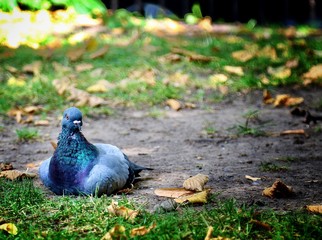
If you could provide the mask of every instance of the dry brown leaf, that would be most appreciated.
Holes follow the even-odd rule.
[[[92,64],[88,63],[83,63],[76,65],[75,69],[77,72],[81,72],[86,71],[93,69],[94,66]]]
[[[102,57],[108,52],[109,48],[109,47],[110,46],[106,45],[104,46],[101,48],[100,48],[94,52],[89,55],[90,60],[91,59],[95,59],[101,57]]]
[[[155,71],[153,69],[149,68],[147,69],[143,69],[132,71],[129,75],[129,79],[136,79],[140,81],[144,82],[151,86],[155,86],[156,82],[156,78],[155,80],[156,75]]]
[[[305,131],[304,129],[295,129],[293,130],[286,130],[281,132],[280,135],[292,135],[296,134],[297,136],[297,134],[302,135],[306,135],[304,136],[308,137],[308,135]]]
[[[84,46],[80,46],[82,47],[75,47],[70,49],[66,54],[68,58],[72,61],[74,61],[78,60],[83,56],[86,51],[86,47]]]
[[[94,93],[100,93],[107,92],[109,90],[114,88],[115,86],[115,85],[106,80],[101,80],[97,81],[94,85],[89,86],[86,90],[87,92]]]
[[[109,213],[115,216],[120,216],[131,221],[134,220],[139,213],[139,211],[133,210],[123,206],[118,206],[118,203],[114,201],[112,201],[112,202],[108,207],[107,209]]]
[[[188,74],[183,73],[179,71],[178,71],[173,74],[169,75],[168,77],[163,80],[163,83],[167,85],[168,84],[170,84],[176,87],[185,86],[188,84],[190,78]]]
[[[156,223],[153,223],[150,227],[146,228],[145,226],[140,226],[142,227],[132,229],[130,233],[130,236],[133,237],[138,236],[142,236],[147,234],[153,229],[156,227]]]
[[[263,57],[270,58],[272,60],[276,60],[277,58],[277,54],[275,48],[271,46],[268,45],[266,46],[257,52],[257,56],[259,57]]]
[[[4,177],[11,180],[26,178],[32,178],[36,177],[36,174],[32,173],[23,172],[16,170],[6,170],[8,171],[4,171],[0,172],[0,177]]]
[[[213,229],[214,230],[212,226],[208,226],[207,234],[206,235],[204,239],[205,240],[231,240],[231,238],[221,237],[222,236],[212,237],[213,233]]]
[[[198,174],[185,180],[183,184],[183,187],[188,190],[197,191],[203,191],[204,187],[204,185],[208,182],[209,178],[207,175],[202,174]]]
[[[304,102],[304,98],[300,97],[291,97],[290,95],[286,94],[280,94],[275,97],[274,105],[275,107],[282,106],[291,106],[298,105]]]
[[[290,68],[294,68],[298,67],[299,63],[299,60],[297,59],[291,59],[293,60],[289,60],[285,63],[285,67]]]
[[[12,164],[10,163],[0,163],[0,171],[12,170],[13,168]]]
[[[37,121],[36,122],[35,120],[34,125],[39,126],[48,126],[49,125],[49,121],[47,120],[39,120]]]
[[[236,51],[232,53],[232,57],[237,60],[241,62],[246,62],[253,58],[255,55],[256,54],[251,51],[247,50],[238,50],[240,51]]]
[[[42,62],[40,61],[35,61],[31,63],[23,66],[22,70],[26,73],[30,73],[37,76],[39,75],[42,67]]]
[[[224,66],[224,70],[227,72],[235,74],[241,76],[245,75],[244,74],[243,68],[239,66]]]
[[[72,68],[65,66],[57,62],[53,62],[52,65],[55,71],[61,73],[72,72],[73,70]]]
[[[192,194],[193,195],[186,195],[173,199],[178,203],[183,203],[187,202],[192,203],[205,203],[207,202],[208,190],[204,190],[204,191]]]
[[[267,70],[268,73],[272,76],[279,79],[285,79],[291,76],[291,69],[284,66],[274,68],[270,66],[269,66]]]
[[[17,73],[18,71],[18,69],[12,66],[8,65],[7,66],[6,64],[5,69],[11,73]]]
[[[25,112],[31,114],[36,112],[42,109],[41,107],[37,106],[26,106],[28,107],[24,107],[23,110]]]
[[[215,75],[211,75],[209,78],[210,84],[211,86],[216,88],[217,86],[226,82],[227,82],[228,78],[225,74],[213,74]]]
[[[57,79],[53,80],[53,84],[55,88],[59,95],[63,95],[64,93],[69,92],[67,91],[75,85],[71,83],[69,79],[70,78],[65,77],[61,79]]]
[[[194,193],[193,191],[187,190],[183,188],[158,188],[160,189],[155,189],[154,193],[158,196],[173,198],[177,198],[181,196],[188,195],[190,195]]]
[[[172,48],[171,51],[172,53],[177,54],[179,54],[188,57],[189,61],[194,61],[207,63],[213,60],[215,58],[199,54],[196,53],[191,51],[179,48]]]
[[[158,58],[158,61],[161,63],[173,63],[178,62],[182,60],[182,56],[178,54],[172,53],[171,52],[169,53],[164,55]]]
[[[312,66],[309,70],[309,71],[303,74],[303,78],[308,79],[314,80],[321,79],[322,77],[322,64],[317,64],[319,65]]]
[[[250,223],[255,225],[256,228],[262,229],[267,231],[271,231],[272,229],[272,228],[269,224],[253,219],[250,221]]]
[[[57,143],[53,141],[50,142],[53,148],[56,149],[57,147]]]
[[[245,175],[245,178],[255,182],[256,181],[261,180],[261,178],[249,176],[250,175]]]
[[[125,233],[125,227],[121,225],[116,225],[108,231],[101,239],[102,240],[116,240],[127,239]]]
[[[168,99],[166,102],[167,105],[172,109],[176,111],[179,111],[182,107],[181,103],[177,100],[173,99]]]
[[[291,187],[290,187],[286,185],[280,180],[279,179],[275,181],[272,186],[267,188],[263,190],[262,194],[267,197],[272,198],[286,198],[292,196],[294,193]]]
[[[309,212],[322,214],[322,205],[308,205],[304,207],[309,211]]]
[[[271,95],[269,91],[268,90],[264,90],[263,93],[263,102],[266,104],[272,104],[275,100]]]

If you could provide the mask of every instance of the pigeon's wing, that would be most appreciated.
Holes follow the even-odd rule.
[[[84,184],[84,189],[85,193],[101,195],[102,194],[110,194],[114,192],[123,188],[131,177],[131,172],[129,168],[129,162],[124,156],[120,149],[112,145],[106,144],[94,144],[99,151],[99,155],[95,164],[89,173],[88,177]]]
[[[49,177],[49,167],[51,159],[52,158],[48,158],[48,159],[42,162],[39,168],[38,173],[39,171],[39,176],[42,181],[44,185],[56,193],[59,193],[54,189],[54,185],[53,183]]]

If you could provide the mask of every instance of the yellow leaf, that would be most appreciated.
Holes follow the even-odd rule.
[[[212,226],[209,226],[207,232],[206,236],[205,236],[204,240],[231,240],[231,238],[222,237],[220,236],[216,237],[212,237],[213,231],[214,230]]]
[[[244,75],[243,68],[239,66],[224,66],[224,70],[230,73],[232,73],[237,75],[242,76]]]
[[[183,187],[188,190],[198,191],[202,191],[204,187],[204,185],[208,182],[209,178],[207,175],[202,174],[198,174],[185,180],[183,184]]]
[[[268,90],[264,90],[263,93],[263,102],[266,104],[271,104],[275,101],[274,97],[273,99],[269,91]]]
[[[256,181],[261,180],[261,178],[249,176],[250,175],[245,175],[245,178],[248,179],[252,181]]]
[[[173,99],[168,99],[166,102],[167,105],[172,109],[176,111],[179,111],[182,107],[181,103],[177,100]]]
[[[16,235],[18,232],[18,230],[16,226],[12,223],[6,223],[1,225],[0,226],[0,230],[3,230],[9,233],[9,234]]]
[[[211,75],[209,79],[210,80],[210,84],[214,87],[217,87],[218,83],[219,84],[225,83],[228,79],[228,77],[224,74],[213,74],[215,75]]]
[[[189,61],[203,62],[207,63],[213,60],[215,58],[207,56],[196,53],[185,49],[177,48],[172,48],[171,51],[172,53],[177,54],[179,54],[188,57]]]
[[[167,54],[166,54],[158,58],[158,61],[161,63],[166,63],[164,62],[173,63],[178,62],[182,60],[182,59],[181,55],[173,53],[169,53]]]
[[[280,79],[285,79],[291,76],[291,69],[284,66],[279,67],[275,68],[269,66],[267,70],[268,73],[274,77]]]
[[[36,177],[36,174],[32,173],[23,172],[16,170],[6,170],[8,171],[4,171],[0,172],[0,177],[4,177],[11,180],[26,178],[32,178]]]
[[[270,58],[272,60],[276,60],[277,58],[277,54],[275,48],[272,47],[268,45],[266,46],[260,50],[257,54],[257,56],[262,57]]]
[[[232,53],[232,57],[239,61],[244,62],[246,62],[253,58],[255,55],[256,54],[248,50],[238,50],[240,51],[236,51]]]
[[[155,77],[156,74],[154,70],[150,68],[146,69],[140,70],[136,70],[130,73],[129,76],[130,79],[137,79],[141,81],[146,83],[151,86],[155,86],[156,82]]]
[[[305,207],[309,212],[322,214],[322,205],[308,205]]]
[[[112,201],[111,205],[109,205],[107,209],[109,213],[115,216],[120,216],[125,218],[126,219],[130,220],[134,220],[139,213],[139,211],[133,210],[123,206],[118,206],[118,203],[114,201]]]
[[[193,191],[187,190],[183,188],[161,188],[157,189],[153,192],[158,196],[160,196],[174,198],[178,198],[178,197],[186,195],[190,195],[194,193]]]
[[[286,185],[280,180],[279,179],[275,181],[272,186],[267,188],[263,190],[262,195],[271,198],[286,198],[292,196],[294,193],[291,187],[290,187]]]
[[[206,203],[207,201],[208,190],[204,190],[204,191],[192,194],[193,195],[187,195],[179,197],[175,199],[174,200],[178,203],[182,203],[186,202],[193,203]]]
[[[7,84],[10,86],[14,86],[21,87],[26,85],[26,82],[22,79],[18,79],[14,77],[10,77],[8,80]]]
[[[114,227],[109,230],[109,232],[104,235],[101,239],[102,240],[116,240],[127,239],[125,233],[125,227],[121,225],[115,225]]]
[[[24,107],[23,110],[25,112],[31,114],[36,112],[40,110],[42,108],[38,106],[26,106],[28,107]]]
[[[93,85],[90,86],[85,90],[91,93],[101,93],[106,92],[110,89],[114,88],[115,86],[115,85],[111,83],[106,80],[99,80],[98,82]]]
[[[150,227],[146,228],[145,226],[140,226],[142,227],[132,229],[130,233],[130,235],[131,237],[140,236],[146,235],[148,233],[153,229],[156,227],[156,223],[153,223]]]
[[[286,94],[280,94],[275,97],[274,105],[275,107],[280,106],[292,106],[300,104],[304,102],[304,98],[300,97],[291,97],[290,95]]]

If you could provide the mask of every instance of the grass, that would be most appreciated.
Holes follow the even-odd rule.
[[[259,136],[264,136],[266,135],[265,131],[264,131],[261,129],[263,124],[261,122],[259,118],[259,111],[257,110],[250,110],[243,114],[243,116],[241,117],[245,118],[245,123],[236,125],[232,128],[230,129],[236,129],[238,135],[244,136],[245,135],[249,135],[258,137]],[[253,126],[256,124],[260,124],[260,126]]]
[[[107,44],[111,46],[108,51],[102,58],[90,59],[87,52],[80,60],[71,61],[65,53],[76,47],[69,44],[65,39],[62,43],[62,47],[57,49],[49,58],[44,60],[39,54],[40,50],[36,50],[23,46],[13,50],[0,45],[0,54],[6,55],[6,60],[0,63],[1,80],[0,85],[0,113],[5,113],[14,106],[44,105],[44,111],[61,110],[68,105],[72,105],[76,102],[68,99],[68,94],[59,95],[52,83],[54,79],[71,78],[76,87],[83,90],[100,80],[105,79],[114,84],[113,88],[104,93],[94,93],[92,94],[122,105],[136,108],[160,106],[168,99],[172,98],[203,105],[204,103],[220,101],[224,94],[220,93],[220,85],[227,87],[229,92],[240,91],[251,89],[263,89],[293,84],[302,81],[299,77],[311,67],[319,62],[319,58],[305,53],[310,50],[321,50],[322,47],[317,38],[298,39],[290,40],[278,32],[276,28],[271,29],[272,34],[270,38],[258,38],[255,43],[261,48],[270,46],[276,49],[278,59],[273,60],[268,57],[257,57],[245,62],[241,62],[233,58],[231,54],[235,51],[243,49],[247,45],[255,44],[253,35],[259,34],[265,30],[257,26],[250,32],[237,36],[226,35],[214,36],[209,35],[186,37],[178,37],[170,40],[149,33],[143,32],[131,47],[121,47],[117,45],[120,38],[125,39],[132,37],[132,29],[128,29],[123,35],[106,38],[103,34],[96,37],[98,48]],[[177,47],[208,56],[214,56],[216,60],[206,63],[189,61],[183,57],[180,61],[174,62],[160,61],[161,57],[170,52],[172,47]],[[281,66],[289,60],[299,57],[299,66],[293,69],[290,78],[280,79],[267,75],[267,66],[277,67]],[[123,87],[122,80],[131,78],[131,74],[136,71],[145,72],[151,68],[154,72],[155,84],[149,84],[150,77],[141,77],[135,78]],[[40,74],[35,75],[22,71],[26,65],[41,60]],[[225,72],[224,67],[228,65],[243,67],[245,74],[241,76]],[[209,81],[211,74],[224,73],[229,79],[225,82],[215,84]],[[85,71],[75,71],[78,64],[89,63],[93,65],[93,69]],[[8,83],[9,78],[22,79],[23,86]],[[249,134],[259,134],[255,129],[241,128],[240,131]],[[259,80],[264,74],[270,79],[270,83],[263,83]],[[183,75],[188,75],[188,80],[178,85]],[[53,68],[56,63],[61,65],[58,69]],[[102,70],[100,74],[94,74],[98,69]],[[303,40],[306,44],[300,45],[299,40]],[[9,71],[13,66],[16,71]],[[68,71],[62,70],[64,66]],[[174,75],[178,72],[182,75]],[[78,45],[83,46],[85,42]],[[283,44],[283,49],[279,46]]]
[[[276,172],[287,171],[288,169],[288,167],[286,166],[273,163],[269,162],[262,162],[260,165],[260,170],[264,172]]]
[[[17,236],[9,235],[5,231],[0,231],[0,239],[34,239],[38,238],[53,239],[101,239],[114,225],[121,225],[125,227],[125,233],[128,238],[130,230],[142,226],[150,227],[154,222],[157,226],[149,233],[138,239],[204,239],[209,225],[214,227],[213,237],[223,237],[239,239],[317,239],[322,233],[321,227],[322,221],[321,216],[310,214],[304,211],[289,212],[281,214],[272,210],[262,210],[239,205],[235,200],[218,201],[215,197],[211,197],[208,204],[197,208],[189,206],[183,206],[177,211],[165,213],[151,213],[144,210],[145,206],[138,205],[130,202],[125,196],[117,198],[120,205],[142,211],[132,222],[121,217],[112,216],[107,212],[107,207],[115,197],[108,197],[104,196],[100,198],[89,197],[74,197],[64,196],[47,198],[41,190],[33,186],[33,180],[11,181],[0,178],[0,196],[2,200],[0,203],[1,223],[8,222],[14,223],[18,229]],[[262,227],[261,223],[269,224],[269,228]]]
[[[38,134],[38,130],[34,128],[33,128],[24,127],[20,129],[16,129],[16,133],[19,141],[27,141],[36,139],[39,135]]]

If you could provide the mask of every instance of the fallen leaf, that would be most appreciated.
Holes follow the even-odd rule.
[[[212,237],[213,233],[213,229],[214,230],[212,226],[208,226],[207,234],[206,235],[204,239],[205,240],[231,240],[231,238],[221,237],[222,236]]]
[[[108,207],[107,209],[109,213],[115,216],[120,216],[125,218],[126,219],[130,220],[134,220],[139,213],[139,211],[133,210],[123,206],[118,206],[118,203],[114,201],[112,201],[112,202]]]
[[[155,189],[154,193],[158,196],[173,198],[177,198],[181,196],[188,195],[190,195],[194,193],[193,191],[187,190],[183,188],[158,188],[160,189]]]
[[[12,66],[8,65],[7,66],[6,64],[5,69],[11,73],[18,73],[18,69]]]
[[[207,175],[202,174],[198,174],[185,180],[183,184],[183,187],[188,190],[197,191],[203,191],[204,187],[204,185],[208,182],[209,178]]]
[[[261,178],[249,176],[250,175],[245,175],[245,178],[255,182],[256,181],[261,180]]]
[[[133,237],[138,236],[142,236],[147,234],[153,229],[156,227],[156,223],[153,223],[150,227],[146,228],[145,226],[140,226],[142,227],[132,229],[130,233],[130,236]]]
[[[232,57],[237,60],[241,62],[246,62],[253,58],[255,55],[256,54],[248,50],[238,50],[240,51],[236,51],[232,53]]]
[[[2,163],[1,161],[0,166],[0,171],[12,170],[13,168],[12,164],[10,163]]]
[[[24,107],[23,110],[23,111],[27,113],[32,114],[42,109],[40,108],[42,107],[36,106],[26,106],[28,107]]]
[[[35,121],[34,124],[36,126],[48,126],[49,125],[49,121],[47,120],[37,120],[39,121]]]
[[[116,225],[108,231],[101,239],[102,240],[116,240],[127,239],[126,235],[125,234],[125,227],[121,225]]]
[[[322,64],[317,64],[319,65],[312,66],[309,70],[309,71],[303,74],[303,78],[308,79],[314,80],[321,79],[322,77]]]
[[[263,102],[266,104],[270,104],[274,103],[275,100],[271,95],[269,91],[265,89],[263,92]]]
[[[212,75],[209,77],[210,85],[214,87],[216,87],[220,84],[224,84],[223,83],[227,82],[228,78],[225,74],[216,74]]]
[[[299,63],[299,60],[297,59],[291,59],[293,60],[289,60],[285,63],[285,67],[290,68],[294,68],[298,67]]]
[[[0,172],[0,177],[4,177],[11,180],[26,178],[32,178],[36,177],[36,174],[32,173],[22,172],[18,170],[8,170]]]
[[[280,135],[295,135],[293,134],[298,135],[303,135],[307,137],[309,136],[305,131],[304,129],[296,129],[292,130],[286,130],[281,132]]]
[[[52,65],[55,71],[61,73],[72,72],[73,70],[73,69],[67,66],[65,66],[57,62],[53,62]]]
[[[262,195],[271,198],[286,198],[292,196],[294,193],[291,187],[290,187],[286,185],[280,180],[279,179],[275,181],[272,186],[267,188],[263,190]]]
[[[256,228],[262,229],[267,231],[271,231],[272,229],[272,228],[269,224],[253,219],[249,222],[252,224],[256,226]]]
[[[9,233],[9,234],[16,235],[18,232],[18,230],[16,226],[14,225],[16,224],[10,223],[6,223],[1,225],[0,226],[0,230],[3,230]]]
[[[50,142],[53,148],[56,149],[57,147],[57,143],[53,141]]]
[[[186,195],[179,197],[175,199],[174,200],[178,203],[182,203],[186,202],[193,203],[206,203],[207,201],[208,190],[204,190],[204,191],[192,194],[193,195]]]
[[[275,107],[282,106],[291,106],[298,105],[304,102],[304,98],[300,97],[291,97],[290,95],[286,94],[280,94],[275,97],[274,105]]]
[[[97,81],[94,85],[89,86],[86,90],[87,92],[94,93],[100,93],[107,92],[109,90],[114,88],[115,86],[115,85],[106,80],[101,80]]]
[[[322,205],[308,205],[304,207],[309,211],[309,212],[322,214]]]
[[[81,72],[91,70],[94,66],[92,64],[88,63],[82,63],[77,65],[76,65],[75,69],[77,72]]]
[[[179,71],[178,71],[173,74],[169,75],[168,77],[163,80],[163,83],[167,85],[170,84],[176,87],[185,86],[188,84],[190,78],[188,74],[183,73]]]
[[[158,61],[161,63],[166,63],[164,62],[173,63],[178,62],[182,60],[182,56],[178,54],[174,53],[169,53],[167,54],[166,54],[158,58]]]
[[[258,51],[257,54],[258,57],[263,57],[270,58],[272,60],[276,60],[277,58],[277,54],[275,48],[271,46],[268,45]]]
[[[68,58],[72,61],[74,61],[78,60],[83,56],[86,51],[86,47],[84,46],[80,46],[82,47],[76,47],[72,48],[69,50],[68,50],[66,54]]]
[[[269,66],[267,70],[268,73],[272,76],[279,79],[285,79],[291,76],[291,69],[284,66],[282,66],[274,68],[270,66]]]
[[[10,86],[21,87],[26,85],[26,83],[24,79],[16,78],[12,76],[12,77],[9,78],[7,82],[7,85]]]
[[[74,87],[74,83],[73,85],[67,77],[65,77],[61,79],[54,79],[52,83],[59,95],[63,95],[65,93],[72,87]]]
[[[110,46],[106,45],[101,48],[90,54],[89,57],[91,59],[95,59],[101,57],[102,57],[108,52],[109,48],[109,47]]]
[[[224,70],[230,73],[232,73],[240,76],[244,76],[244,72],[242,67],[238,66],[224,66]]]
[[[40,76],[39,75],[41,71],[42,66],[42,62],[40,61],[35,61],[31,63],[23,66],[22,70],[26,73],[30,73],[36,76]]]
[[[171,51],[172,53],[177,54],[179,54],[188,57],[189,61],[194,61],[207,63],[213,60],[215,58],[199,54],[196,53],[191,51],[179,48],[172,48]]]
[[[179,111],[182,107],[181,103],[177,100],[173,99],[168,99],[166,102],[167,105],[172,109],[176,111]]]

